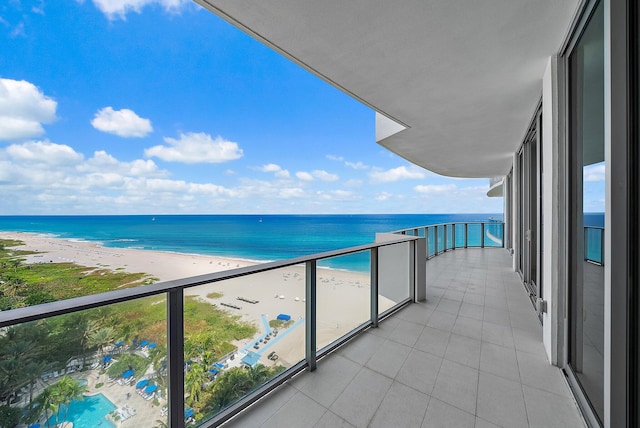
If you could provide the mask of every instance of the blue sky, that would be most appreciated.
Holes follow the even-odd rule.
[[[488,179],[448,179],[414,166],[375,143],[374,112],[193,3],[182,0],[128,0],[40,1],[10,0],[0,5],[0,198],[5,202],[0,207],[0,214],[285,213],[413,213],[502,212],[502,198],[487,198]]]

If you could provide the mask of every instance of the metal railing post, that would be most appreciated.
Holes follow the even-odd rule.
[[[444,244],[444,248],[443,248],[446,253],[447,250],[448,237],[447,234],[447,224],[444,224],[443,235]]]
[[[306,359],[309,371],[314,371],[316,368],[316,349],[317,343],[316,336],[317,316],[316,293],[316,274],[317,260],[311,260],[306,262],[306,266],[305,270],[306,274],[306,318],[305,322],[306,334],[306,341],[305,345],[306,353]]]
[[[429,249],[429,228],[427,225],[425,228],[425,234],[426,252],[426,258],[428,259],[430,258]]]
[[[583,239],[584,243],[583,248],[583,257],[584,261],[588,261],[589,260],[588,251],[588,240],[589,242],[588,235],[588,227],[584,227],[583,230]]]
[[[452,249],[456,250],[456,225],[454,224],[452,224]]]
[[[171,427],[183,428],[185,426],[184,411],[184,314],[184,301],[182,289],[173,289],[168,292],[167,301],[167,338],[168,360],[168,393],[169,413],[168,420]]]
[[[485,222],[481,223],[481,248],[485,248],[485,223],[483,223]]]
[[[464,223],[464,247],[465,249],[468,248],[468,223]]]
[[[600,253],[600,262],[603,267],[604,265],[604,261],[605,250],[604,252],[605,246],[605,233],[604,229],[599,229],[600,231],[601,242]]]
[[[434,234],[435,240],[434,255],[440,254],[439,253],[439,238],[438,229],[438,225],[436,225],[435,228]]]
[[[501,233],[502,238],[501,243],[502,241],[502,248],[505,248],[506,244],[505,243],[506,239],[505,232],[505,222],[501,223],[502,235]]]
[[[371,286],[370,288],[371,292],[370,301],[371,309],[371,321],[373,327],[378,327],[378,253],[379,247],[371,248]]]

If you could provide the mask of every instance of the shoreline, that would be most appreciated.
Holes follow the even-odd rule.
[[[251,346],[270,331],[264,320],[273,320],[280,314],[288,314],[295,322],[305,317],[305,266],[300,264],[185,289],[185,296],[193,296],[254,324],[258,331],[258,336],[236,342],[239,350],[244,349],[260,354],[260,362],[266,365],[276,364],[262,354],[264,347],[279,354],[279,363],[294,364],[304,357],[304,328],[296,327],[267,345],[261,344],[258,351]],[[168,281],[255,265],[260,263],[221,257],[124,248],[105,247],[90,241],[71,240],[33,232],[0,232],[0,238],[20,240],[25,245],[14,248],[38,252],[25,257],[27,263],[70,262],[90,268],[100,268],[133,273],[144,273],[160,281]],[[317,337],[320,348],[364,323],[370,318],[370,274],[366,273],[317,267]],[[380,295],[379,307],[381,312],[396,304]],[[259,301],[255,304],[240,301],[238,297]],[[211,293],[221,293],[221,298],[210,298]]]

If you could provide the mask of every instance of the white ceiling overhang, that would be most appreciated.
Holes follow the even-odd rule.
[[[370,106],[386,118],[376,117],[378,143],[410,161],[439,174],[460,177],[487,177],[506,174],[511,164],[513,153],[521,141],[541,95],[541,81],[549,57],[559,49],[571,22],[578,0],[418,0],[406,1],[356,0],[345,1],[327,0],[195,0],[215,13],[283,54],[338,88]]]

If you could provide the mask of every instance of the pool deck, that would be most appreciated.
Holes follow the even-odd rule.
[[[91,371],[82,373],[88,381],[88,386],[87,395],[91,395],[101,393],[119,408],[129,407],[136,410],[136,415],[124,421],[115,422],[111,417],[110,420],[115,423],[117,427],[128,428],[126,427],[145,426],[151,421],[155,423],[156,420],[166,420],[161,414],[161,410],[166,404],[166,399],[160,399],[160,406],[153,406],[153,400],[147,401],[136,392],[135,382],[131,385],[120,385],[116,382],[109,381],[107,375],[99,375],[96,369]],[[95,388],[95,384],[102,382],[105,384],[99,388]],[[130,394],[128,399],[126,394]]]

